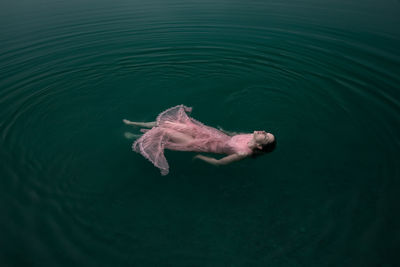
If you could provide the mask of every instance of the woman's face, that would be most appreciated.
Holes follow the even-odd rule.
[[[254,131],[253,136],[253,138],[256,144],[258,144],[262,145],[274,142],[275,138],[271,133],[268,133],[264,131]]]

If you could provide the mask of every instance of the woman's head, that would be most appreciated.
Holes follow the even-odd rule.
[[[253,138],[252,142],[253,142],[254,149],[263,152],[271,152],[275,149],[276,145],[276,139],[274,135],[270,133],[264,132],[266,131],[254,131],[253,134]]]

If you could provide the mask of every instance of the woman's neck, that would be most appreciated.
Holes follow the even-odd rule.
[[[253,150],[257,147],[256,146],[254,139],[252,138],[247,144],[248,147],[252,150]]]

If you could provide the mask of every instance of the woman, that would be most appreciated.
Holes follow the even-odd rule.
[[[164,149],[212,153],[226,154],[226,156],[220,159],[209,157],[202,155],[197,155],[193,158],[199,159],[214,165],[225,165],[259,153],[272,151],[276,144],[275,136],[264,131],[255,131],[251,134],[240,134],[230,133],[207,126],[196,120],[188,116],[192,109],[183,105],[178,105],[160,113],[155,122],[134,122],[124,119],[124,124],[143,127],[151,129],[140,129],[144,134],[135,141],[132,146],[133,150],[141,154],[159,168],[162,175],[167,175],[169,171],[169,166],[164,154]]]

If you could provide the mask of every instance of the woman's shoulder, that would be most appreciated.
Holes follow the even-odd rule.
[[[238,141],[241,142],[239,141],[250,140],[252,138],[252,134],[240,133],[242,134],[237,134],[231,137],[233,138],[230,138],[234,141]]]
[[[238,151],[234,154],[236,154],[241,157],[247,157],[252,155],[252,151],[250,150],[251,151],[244,150],[240,150],[242,151]]]
[[[250,134],[244,133],[237,133],[235,134],[231,137],[235,137],[236,138],[246,136]]]

